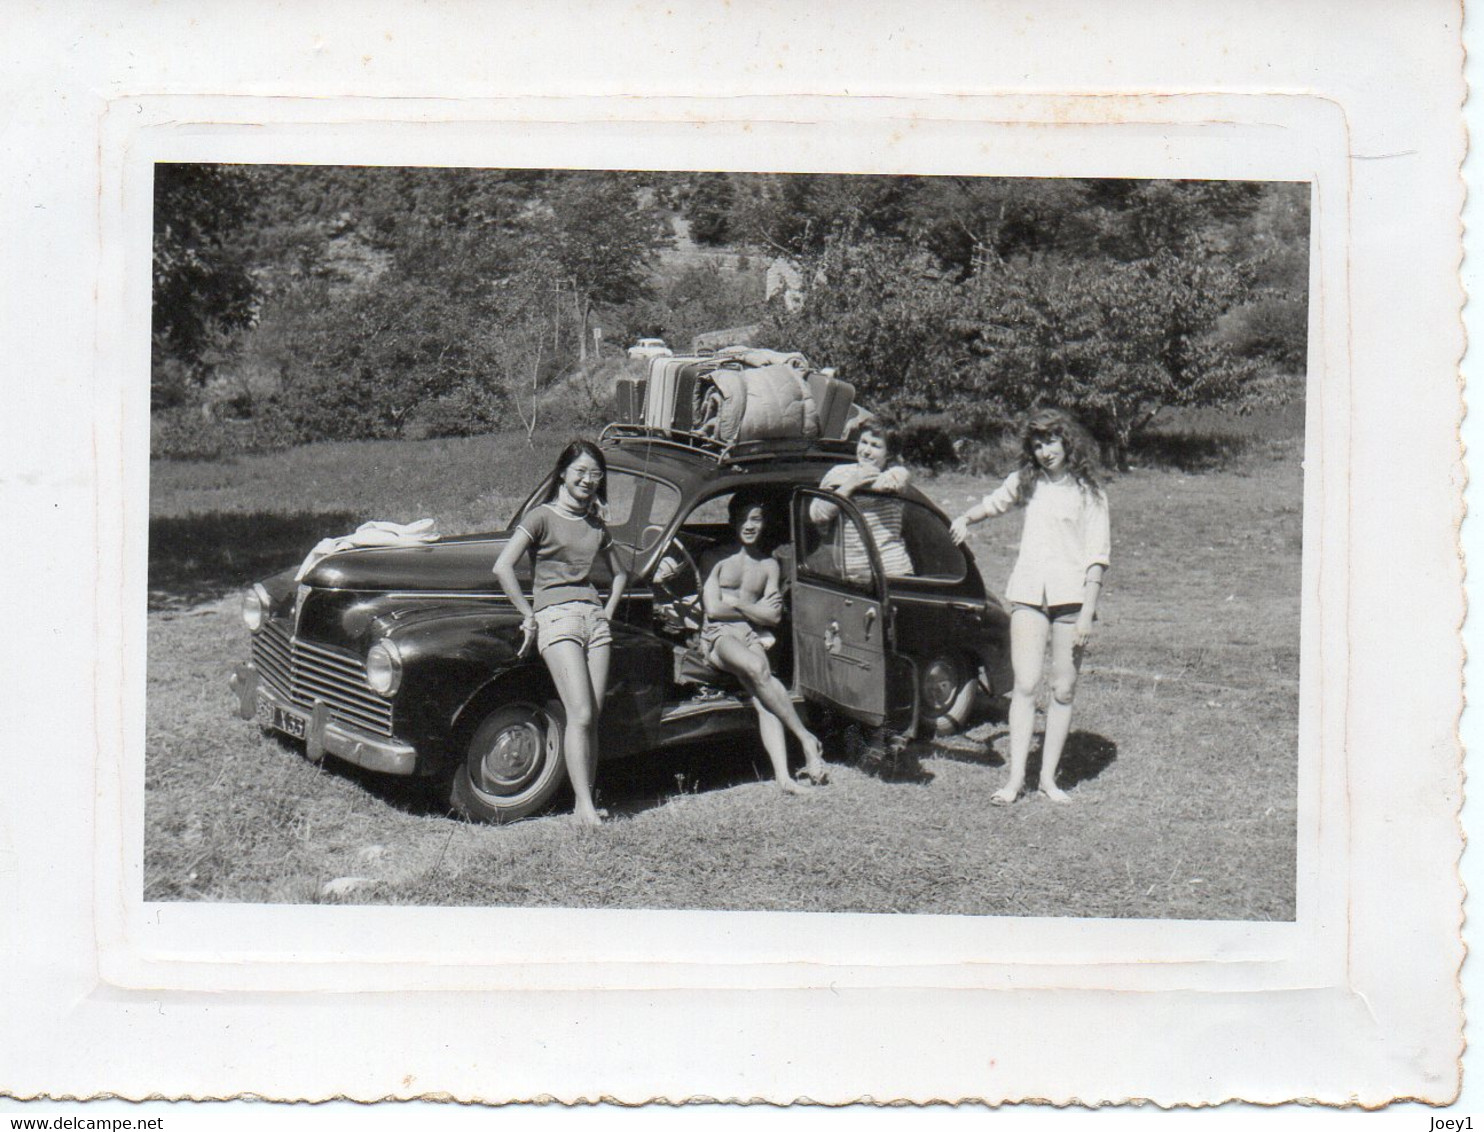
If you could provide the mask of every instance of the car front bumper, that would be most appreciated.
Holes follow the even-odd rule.
[[[320,702],[307,714],[301,706],[290,702],[260,678],[255,664],[248,662],[234,666],[229,683],[238,700],[237,713],[243,719],[258,719],[264,726],[304,740],[308,757],[317,762],[327,753],[367,769],[382,773],[409,776],[416,772],[417,752],[411,745],[383,736],[374,735],[330,718],[327,706]],[[275,720],[283,721],[287,726],[276,726]]]

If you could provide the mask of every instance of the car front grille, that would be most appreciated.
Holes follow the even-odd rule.
[[[286,620],[270,618],[252,638],[253,660],[263,681],[296,706],[311,712],[317,702],[326,703],[331,718],[371,733],[387,736],[392,735],[392,704],[366,687],[364,662],[356,656],[292,638]]]

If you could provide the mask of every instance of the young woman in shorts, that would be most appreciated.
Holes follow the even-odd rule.
[[[1040,794],[1062,804],[1071,801],[1054,780],[1070,726],[1072,703],[1083,653],[1090,637],[1110,550],[1107,500],[1092,465],[1086,433],[1070,416],[1058,410],[1042,410],[1031,415],[1022,434],[1020,465],[999,488],[954,520],[951,529],[955,542],[963,543],[970,524],[1024,507],[1025,519],[1019,555],[1005,593],[1011,605],[1011,655],[1014,683],[1010,709],[1009,781],[990,799],[996,805],[1010,804],[1022,793],[1034,725],[1037,689],[1043,673],[1048,635],[1050,640],[1050,701],[1047,708],[1039,783]]]
[[[548,498],[525,514],[494,566],[494,574],[521,616],[527,640],[534,639],[554,681],[566,715],[562,752],[575,797],[575,816],[583,825],[598,826],[602,818],[593,801],[592,790],[597,751],[596,727],[607,685],[611,646],[610,621],[619,604],[628,579],[613,551],[606,525],[606,463],[600,449],[588,440],[573,440],[558,457]],[[590,578],[593,563],[601,555],[606,559],[613,580],[605,606]],[[528,552],[533,560],[532,601],[525,599],[515,572],[516,563]]]

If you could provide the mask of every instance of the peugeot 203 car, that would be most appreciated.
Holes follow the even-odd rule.
[[[771,440],[723,446],[695,435],[614,424],[600,438],[608,465],[609,528],[631,581],[614,621],[611,678],[601,718],[601,759],[618,759],[755,729],[755,717],[736,686],[700,661],[691,645],[700,626],[700,564],[708,550],[730,541],[726,504],[740,490],[765,501],[789,609],[772,654],[774,670],[823,733],[846,721],[912,732],[944,713],[962,684],[979,672],[993,694],[1009,691],[1008,614],[985,587],[969,550],[953,544],[944,512],[914,488],[898,496],[911,576],[886,576],[865,518],[854,502],[817,489],[826,468],[853,458],[854,447],[841,441]],[[434,779],[454,809],[473,819],[498,822],[520,818],[541,809],[566,782],[560,699],[538,654],[520,655],[521,619],[492,576],[492,565],[521,514],[545,493],[542,483],[501,533],[451,537],[423,545],[348,549],[320,560],[299,582],[291,569],[255,584],[243,601],[252,654],[231,675],[241,717],[303,742],[310,760],[332,755],[375,772]],[[529,585],[529,561],[519,576]]]

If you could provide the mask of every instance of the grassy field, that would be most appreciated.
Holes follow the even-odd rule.
[[[1186,417],[1134,453],[1141,466],[1111,481],[1115,561],[1080,689],[1063,779],[1077,804],[1068,808],[1028,801],[1000,810],[987,802],[1003,778],[1004,726],[987,722],[956,738],[914,746],[919,773],[893,782],[842,764],[829,787],[803,798],[782,798],[767,782],[766,759],[749,743],[601,767],[598,795],[616,818],[596,833],[578,829],[560,812],[501,829],[457,822],[420,791],[328,761],[322,769],[232,714],[225,676],[248,651],[235,597],[243,583],[296,560],[318,538],[371,518],[406,520],[432,515],[447,533],[501,525],[563,437],[541,436],[534,451],[520,438],[321,445],[221,464],[156,464],[152,472],[145,870],[147,899],[838,911],[1279,920],[1294,916],[1302,406],[1242,419]],[[1003,587],[1018,540],[1018,519],[974,527],[973,547],[991,587]],[[986,479],[955,473],[924,480],[925,490],[955,512],[987,487]]]

